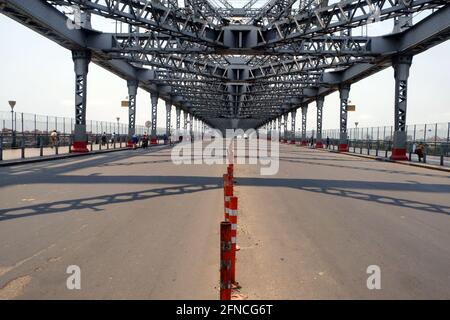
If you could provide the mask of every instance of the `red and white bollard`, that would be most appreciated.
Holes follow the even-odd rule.
[[[231,249],[232,245],[231,240],[231,222],[221,222],[220,229],[220,300],[231,300]]]
[[[236,267],[236,250],[237,230],[237,226],[238,204],[238,198],[234,196],[230,198],[228,214],[229,221],[231,224],[231,283],[233,284],[237,284],[235,275]]]
[[[224,179],[224,217],[225,221],[228,221],[228,212],[230,199],[233,195],[233,187],[228,175],[226,174],[223,175]]]

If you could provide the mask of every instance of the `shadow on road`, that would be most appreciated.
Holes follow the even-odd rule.
[[[338,164],[339,161],[345,161],[341,159],[336,159],[337,162],[330,163],[318,162],[314,162],[310,160],[329,161],[329,158],[311,158],[289,157],[281,157],[278,159],[282,162],[299,163],[304,164],[321,166],[337,168],[342,168],[356,170],[366,171],[387,173],[392,174],[405,174],[415,176],[434,177],[445,178],[449,179],[450,176],[446,177],[443,175],[428,173],[415,172],[398,170],[394,170],[382,169],[370,167],[361,167],[348,165]],[[376,161],[371,159],[369,160],[345,160],[346,161],[351,161],[359,163],[362,162],[372,162]]]
[[[35,180],[34,183],[71,183],[90,184],[94,183],[131,184],[171,184],[176,186],[171,187],[148,189],[140,191],[103,195],[84,198],[59,201],[6,209],[0,209],[0,221],[43,214],[58,213],[88,208],[94,211],[101,211],[103,206],[114,204],[145,200],[157,197],[192,193],[222,188],[221,179],[217,177],[184,176],[64,176],[52,177],[50,181]],[[428,193],[450,193],[450,185],[438,184],[419,184],[363,181],[345,180],[295,179],[263,178],[253,178],[244,177],[236,179],[239,186],[260,187],[275,187],[290,188],[333,196],[373,202],[382,204],[450,215],[450,206],[392,197],[354,190],[409,191]]]
[[[221,188],[221,185],[184,185],[172,187],[149,189],[140,191],[112,194],[114,195],[103,195],[78,199],[65,200],[7,209],[0,209],[0,221],[39,215],[68,212],[69,211],[84,209],[90,209],[96,212],[103,211],[103,207],[107,205],[117,204],[138,201],[146,200],[157,197],[176,195],[186,194]]]

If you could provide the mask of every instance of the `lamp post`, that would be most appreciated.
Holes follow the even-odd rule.
[[[12,125],[11,129],[12,135],[12,143],[11,147],[14,148],[16,145],[16,136],[14,126],[14,108],[16,104],[16,101],[8,101],[11,108],[11,121]]]

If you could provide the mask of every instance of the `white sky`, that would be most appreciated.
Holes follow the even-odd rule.
[[[10,111],[7,100],[17,100],[16,111],[58,116],[74,117],[74,79],[73,64],[70,52],[18,23],[0,14],[0,35],[3,45],[0,51],[1,70],[0,75],[0,111]],[[420,123],[450,122],[450,40],[414,57],[411,68],[408,91],[408,111],[407,124]],[[369,78],[352,85],[349,98],[356,106],[356,112],[349,112],[348,126],[353,128],[355,120],[359,122],[359,127],[392,125],[394,115],[394,86],[393,69],[389,68]],[[128,116],[127,108],[120,108],[120,103],[127,95],[126,82],[114,75],[91,63],[88,81],[88,100],[87,119],[116,122],[116,117],[121,117],[121,122],[127,122]],[[338,92],[325,98],[323,125],[324,129],[339,128],[339,105]],[[137,124],[142,125],[151,118],[150,95],[139,88],[137,102]],[[315,105],[311,103],[308,114],[308,130],[315,128],[316,118]],[[160,101],[158,113],[158,127],[165,127],[165,111],[164,102]],[[386,29],[373,25],[371,35]],[[297,129],[300,129],[300,109],[297,113]],[[175,122],[175,111],[172,117]]]

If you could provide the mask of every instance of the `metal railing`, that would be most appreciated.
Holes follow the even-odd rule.
[[[0,160],[6,160],[23,159],[31,157],[39,157],[53,155],[58,155],[64,153],[71,153],[73,135],[69,134],[60,134],[53,140],[51,136],[47,134],[31,134],[27,133],[15,135],[3,132],[0,136]],[[127,135],[106,135],[106,140],[102,139],[102,135],[98,134],[88,134],[88,147],[90,151],[111,149],[126,148],[127,146]],[[14,154],[8,159],[6,152]]]
[[[32,133],[36,135],[41,134],[48,134],[54,130],[61,134],[70,134],[74,131],[75,120],[74,118],[66,117],[61,117],[41,115],[26,113],[0,111],[0,128],[1,132],[15,132],[16,134],[27,133]],[[86,122],[86,131],[92,134],[101,134],[104,132],[110,134],[114,133],[119,134],[124,134],[128,132],[128,124],[124,123],[88,120]],[[143,126],[136,126],[136,134],[142,134],[148,129]]]
[[[447,165],[450,161],[450,122],[445,123],[423,124],[408,125],[406,128],[407,142],[407,152],[410,161],[416,161],[413,150],[413,145],[420,143],[424,146],[424,156],[423,161],[427,162],[429,157],[434,157],[433,162],[442,165]],[[348,140],[349,152],[371,155],[386,157],[390,156],[392,149],[394,126],[384,126],[382,127],[356,128],[351,128],[347,130]],[[322,131],[322,140],[325,147],[327,139],[329,139],[329,148],[337,150],[339,143],[340,129],[326,129]],[[306,131],[306,139],[309,145],[316,140],[316,134],[315,130]],[[295,134],[295,141],[301,142],[301,132],[297,131]],[[286,139],[290,140],[291,134],[289,131]]]

